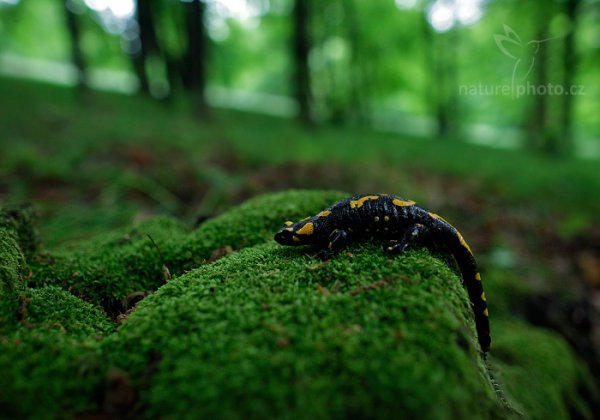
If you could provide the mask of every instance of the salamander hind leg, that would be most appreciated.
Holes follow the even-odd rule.
[[[323,260],[327,260],[332,258],[336,254],[345,246],[346,246],[349,240],[349,234],[347,231],[340,229],[336,229],[329,235],[329,241],[326,247],[320,250],[317,255]]]
[[[417,245],[421,245],[427,241],[430,236],[430,232],[429,228],[421,224],[415,224],[408,227],[400,240],[392,239],[387,242],[384,246],[384,252],[392,255],[396,255],[402,253],[411,248]]]

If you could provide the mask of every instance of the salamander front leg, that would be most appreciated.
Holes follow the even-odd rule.
[[[326,248],[321,249],[318,253],[318,257],[324,260],[330,259],[345,246],[348,242],[349,238],[349,234],[347,231],[340,229],[336,229],[329,235],[329,241]]]
[[[384,252],[393,255],[399,254],[405,252],[406,250],[419,244],[424,244],[430,236],[430,232],[429,228],[421,224],[413,224],[405,232],[401,240],[390,240],[384,247]]]

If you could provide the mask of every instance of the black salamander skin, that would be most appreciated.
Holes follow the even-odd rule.
[[[489,351],[491,342],[486,299],[476,261],[470,248],[459,231],[441,217],[418,206],[412,201],[396,196],[384,194],[356,195],[340,201],[315,215],[296,222],[286,222],[284,227],[275,234],[275,240],[282,245],[320,245],[319,257],[329,259],[350,241],[375,237],[385,239],[384,252],[394,255],[398,254],[415,245],[435,242],[447,246],[456,260],[472,305],[480,346],[484,352]]]

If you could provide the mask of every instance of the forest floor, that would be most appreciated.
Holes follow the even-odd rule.
[[[476,253],[486,279],[509,279],[522,298],[503,300],[510,310],[534,324],[554,329],[563,335],[599,377],[600,363],[596,349],[600,343],[600,227],[596,222],[600,209],[600,182],[596,162],[548,158],[521,151],[496,150],[454,141],[428,140],[375,132],[363,127],[301,127],[287,120],[230,111],[211,110],[209,115],[197,117],[185,102],[159,103],[142,98],[96,93],[81,96],[65,88],[0,78],[0,204],[33,202],[40,214],[42,239],[48,248],[72,247],[81,239],[155,215],[170,214],[191,225],[260,193],[293,188],[334,189],[353,193],[386,192],[408,197],[444,216],[462,231]],[[492,313],[494,291],[488,292]]]

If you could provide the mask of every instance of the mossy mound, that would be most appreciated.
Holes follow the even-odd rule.
[[[5,227],[0,224],[0,333],[9,328],[15,321],[18,315],[18,311],[20,304],[20,297],[23,293],[25,289],[25,284],[24,277],[26,277],[28,270],[25,258],[18,244],[16,235],[14,231]]]
[[[37,221],[37,215],[32,205],[23,205],[21,206],[9,206],[0,208],[0,226],[13,232],[21,250],[25,256],[29,257],[35,254],[39,248],[40,242]]]
[[[103,312],[96,307],[55,286],[36,289],[28,289],[23,302],[22,322],[33,328],[48,330],[55,330],[64,334],[76,337],[94,337],[99,339],[115,331],[115,325],[106,316]]]
[[[0,336],[0,410],[2,418],[66,418],[82,412],[98,410],[98,391],[104,382],[102,359],[98,344],[95,338],[73,337],[57,329],[31,328],[22,327],[9,336]]]
[[[193,232],[174,219],[162,217],[144,221],[131,227],[106,234],[88,241],[82,241],[77,248],[41,254],[32,261],[33,273],[30,283],[34,286],[56,285],[112,312],[119,312],[118,302],[132,292],[156,289],[166,282],[165,266],[171,275],[178,275],[207,261],[214,252],[226,246],[234,250],[267,241],[286,218],[296,219],[316,212],[332,202],[342,197],[343,193],[318,191],[308,192],[291,191],[263,196],[250,200],[233,210],[206,222]]]
[[[32,263],[33,276],[30,280],[30,286],[37,287],[54,285],[69,291],[75,295],[100,306],[112,312],[118,312],[120,308],[116,306],[123,297],[132,292],[150,290],[157,288],[166,281],[163,265],[164,257],[160,256],[169,251],[178,243],[184,241],[188,232],[182,224],[173,219],[165,217],[160,217],[144,221],[131,227],[115,231],[81,243],[76,249],[41,254]]]
[[[598,394],[592,379],[583,363],[575,355],[565,340],[555,332],[531,327],[519,322],[502,320],[494,322],[497,332],[494,346],[493,359],[494,369],[500,382],[504,384],[507,394],[511,396],[513,406],[528,417],[540,419],[594,418],[588,401],[598,402]]]
[[[97,308],[56,287],[29,289],[20,296],[20,320],[12,324],[10,334],[0,335],[0,411],[5,418],[56,418],[65,414],[98,410],[98,400],[101,396],[105,372],[100,345],[102,338],[114,331],[115,327]]]
[[[478,351],[466,295],[460,281],[446,265],[424,252],[414,252],[389,261],[378,246],[368,244],[349,249],[352,255],[341,255],[325,264],[297,250],[292,250],[270,243],[248,249],[172,281],[142,303],[115,335],[105,342],[111,361],[140,382],[150,365],[154,367],[153,380],[147,388],[142,387],[139,404],[149,416],[154,416],[245,417],[392,417],[398,414],[488,418],[503,410],[490,382]]]
[[[209,258],[214,251],[228,246],[235,250],[272,240],[275,231],[281,228],[285,220],[298,220],[304,217],[316,214],[322,209],[347,196],[347,194],[336,191],[297,191],[293,190],[257,196],[243,203],[234,209],[204,223],[199,229],[192,233],[188,239],[177,247],[174,259],[179,274],[184,269],[190,269],[199,266]]]
[[[269,239],[285,218],[295,219],[314,213],[339,197],[341,193],[291,192],[259,197],[211,221],[192,233],[171,219],[159,218],[82,243],[78,250],[53,253],[53,264],[36,263],[35,269],[45,273],[45,280],[31,285],[56,284],[27,290],[23,278],[28,272],[14,232],[0,230],[0,252],[12,262],[2,266],[3,294],[19,305],[10,307],[14,316],[4,319],[12,328],[0,332],[0,412],[12,417],[49,417],[87,415],[162,417],[334,417],[502,418],[518,416],[511,406],[530,418],[567,418],[571,415],[590,416],[591,410],[577,390],[595,393],[589,377],[562,338],[552,333],[511,321],[497,323],[494,317],[494,296],[490,295],[493,347],[487,364],[479,351],[468,298],[460,280],[444,261],[423,249],[388,259],[376,243],[356,244],[327,263],[317,260],[312,249],[281,247]],[[101,303],[152,286],[159,290],[142,301],[118,328],[98,307],[75,296],[92,288],[91,301]],[[167,261],[174,272],[189,264],[198,267],[165,283],[162,264]],[[209,264],[202,264],[215,250],[228,245],[239,250]]]

